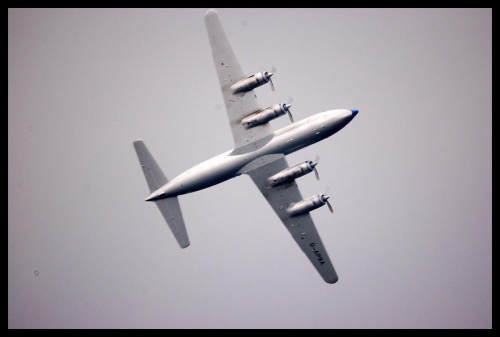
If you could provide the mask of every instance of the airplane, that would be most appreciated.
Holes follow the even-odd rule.
[[[181,248],[187,248],[190,243],[179,203],[178,196],[207,188],[244,174],[250,177],[268,202],[298,245],[319,273],[325,282],[332,284],[338,282],[338,276],[311,217],[310,212],[327,204],[333,215],[333,209],[328,200],[330,196],[319,194],[303,199],[295,179],[314,171],[318,181],[317,162],[306,161],[290,167],[286,159],[287,155],[331,136],[348,124],[357,115],[358,110],[337,109],[321,112],[294,123],[290,110],[290,104],[281,103],[262,109],[253,90],[269,82],[273,90],[271,78],[273,72],[263,71],[250,76],[245,75],[224,29],[215,10],[211,9],[206,12],[204,18],[212,51],[213,58],[234,140],[234,148],[194,166],[171,180],[167,179],[143,141],[139,139],[133,142],[137,155],[151,193],[145,200],[155,202]],[[275,131],[271,128],[270,121],[287,114],[291,120],[291,124]]]

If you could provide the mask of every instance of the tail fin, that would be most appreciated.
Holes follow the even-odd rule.
[[[155,201],[155,202],[166,221],[181,248],[186,248],[190,244],[183,218],[178,199],[177,197],[172,197],[170,198],[162,199]],[[142,140],[136,140],[133,143],[151,193],[168,182],[168,180],[151,154]]]

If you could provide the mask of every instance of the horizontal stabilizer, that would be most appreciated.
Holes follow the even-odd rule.
[[[179,202],[177,197],[172,197],[170,198],[162,199],[155,201],[155,202],[166,221],[175,237],[180,247],[184,248],[188,247],[190,243],[189,240],[181,211]]]
[[[167,183],[168,180],[151,154],[142,140],[137,140],[133,142],[139,161],[141,165],[147,182],[151,193]]]
[[[166,221],[181,248],[186,248],[190,244],[183,218],[179,202],[177,197],[172,197],[170,198],[162,199],[155,201],[155,202]],[[133,143],[135,148],[147,182],[151,193],[166,184],[168,180],[151,154],[142,140],[137,140]]]

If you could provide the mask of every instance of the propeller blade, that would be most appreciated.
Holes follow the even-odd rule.
[[[291,123],[294,123],[294,120],[290,110],[291,104],[289,104],[285,103],[284,105],[283,103],[284,110],[288,113]]]
[[[316,168],[316,166],[318,163],[319,162],[314,163],[313,161],[309,161],[309,165],[311,166],[315,173],[316,179],[319,181],[320,180],[318,172]]]
[[[320,180],[318,172],[315,166],[313,166],[313,169],[317,180],[319,181]]]
[[[326,202],[330,210],[331,214],[334,214],[334,211],[331,205],[327,199]]]
[[[275,89],[271,78],[269,78],[269,80],[271,87],[272,91],[275,92]]]

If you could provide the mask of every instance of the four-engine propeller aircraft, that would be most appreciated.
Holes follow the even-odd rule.
[[[243,174],[249,175],[276,213],[299,246],[327,283],[335,283],[339,279],[321,240],[309,212],[326,204],[333,211],[326,195],[320,194],[303,199],[295,180],[304,175],[314,171],[317,177],[316,163],[308,161],[289,167],[285,156],[326,138],[339,131],[352,120],[358,111],[342,109],[321,112],[293,124],[289,104],[281,103],[262,109],[257,100],[254,89],[271,81],[272,73],[265,71],[246,77],[238,61],[227,36],[220,22],[216,11],[210,10],[204,15],[214,61],[234,140],[234,148],[197,165],[169,181],[163,173],[142,140],[135,140],[134,145],[151,193],[145,200],[155,202],[173,233],[181,248],[185,248],[190,244],[178,200],[178,196],[200,190],[220,183]],[[269,121],[289,113],[292,124],[273,132]]]

